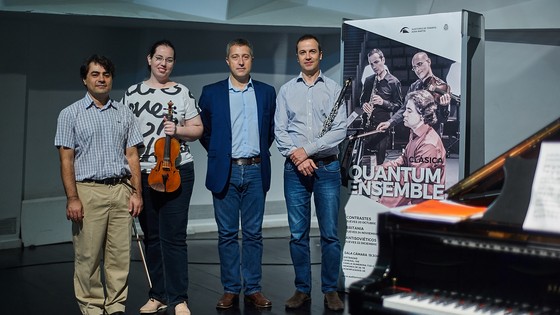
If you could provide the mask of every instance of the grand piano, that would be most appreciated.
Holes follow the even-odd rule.
[[[349,288],[349,314],[560,314],[560,225],[557,233],[528,231],[522,228],[530,198],[532,182],[541,143],[545,141],[560,141],[560,118],[547,126],[448,189],[448,199],[464,204],[489,207],[482,218],[463,221],[453,224],[440,222],[415,220],[389,213],[380,214],[378,220],[379,254],[373,272],[367,277],[352,284]]]

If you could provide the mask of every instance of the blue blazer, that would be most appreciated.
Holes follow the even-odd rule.
[[[201,117],[204,127],[204,131],[200,141],[208,154],[206,181],[206,187],[214,193],[222,193],[227,186],[231,169],[232,147],[232,139],[228,79],[203,87],[199,103],[201,110]],[[260,138],[261,174],[263,185],[263,189],[265,193],[269,190],[271,178],[270,147],[274,140],[274,116],[276,105],[276,93],[274,87],[259,81],[252,80],[258,111],[258,126]]]

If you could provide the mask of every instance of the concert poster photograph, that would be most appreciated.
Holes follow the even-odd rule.
[[[459,180],[459,112],[461,89],[462,17],[460,12],[390,18],[345,21],[342,26],[343,79],[352,78],[352,85],[345,97],[348,115],[348,135],[341,145],[342,190],[341,194],[344,210],[344,219],[339,234],[344,241],[341,284],[346,289],[352,283],[368,276],[374,268],[378,253],[377,232],[377,214],[391,211],[427,200],[445,198],[445,191]]]

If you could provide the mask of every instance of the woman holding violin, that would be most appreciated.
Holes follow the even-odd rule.
[[[148,302],[140,309],[140,313],[156,313],[169,307],[175,309],[175,314],[184,315],[190,314],[187,304],[188,298],[188,256],[186,238],[189,205],[194,183],[194,173],[193,158],[186,143],[200,138],[204,129],[199,115],[200,110],[188,88],[169,79],[176,62],[175,48],[169,40],[161,40],[153,43],[147,56],[147,63],[150,74],[147,80],[131,86],[126,91],[123,101],[133,112],[137,116],[144,139],[145,150],[139,153],[142,175],[144,210],[139,218],[144,235],[147,268],[151,285]]]

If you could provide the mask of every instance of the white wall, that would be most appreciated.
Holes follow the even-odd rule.
[[[496,41],[491,42],[486,41],[486,50],[485,133],[486,145],[485,152],[486,162],[491,160],[523,140],[560,116],[560,103],[557,96],[560,73],[560,45],[538,45],[523,43],[500,42]],[[560,30],[555,36],[560,38]]]

